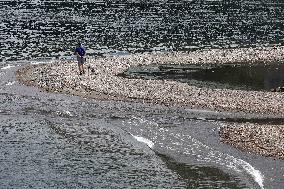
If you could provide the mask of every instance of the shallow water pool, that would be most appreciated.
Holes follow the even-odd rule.
[[[164,80],[165,79],[170,80],[174,80],[182,82],[186,82],[190,84],[200,86],[204,86],[216,88],[228,88],[248,90],[263,90],[268,91],[275,88],[284,86],[284,63],[274,63],[272,64],[257,64],[253,65],[251,64],[245,65],[241,64],[209,65],[178,65],[174,64],[160,65],[153,65],[133,67],[129,69],[125,72],[119,75],[124,77],[131,78],[158,79]]]

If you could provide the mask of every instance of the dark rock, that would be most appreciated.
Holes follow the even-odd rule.
[[[284,92],[284,87],[276,87],[278,88],[271,89],[271,92]]]

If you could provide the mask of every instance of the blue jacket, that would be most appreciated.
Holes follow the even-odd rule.
[[[75,53],[77,53],[81,56],[84,56],[86,53],[85,49],[82,47],[78,47],[75,49]]]

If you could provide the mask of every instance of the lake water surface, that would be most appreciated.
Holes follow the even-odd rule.
[[[256,46],[269,46],[283,43],[283,33],[284,3],[279,0],[231,1],[199,1],[108,1],[104,0],[90,1],[10,1],[0,0],[0,56],[2,60],[0,68],[0,188],[272,188],[284,188],[283,178],[284,174],[283,161],[277,160],[239,151],[219,142],[218,130],[225,119],[239,119],[243,120],[258,119],[260,115],[246,115],[239,113],[221,112],[125,102],[99,101],[61,94],[45,93],[35,88],[22,85],[16,79],[15,74],[16,70],[31,63],[48,63],[54,58],[72,58],[73,48],[78,40],[83,42],[90,56],[95,56],[114,53],[121,54],[149,51],[184,51],[208,48],[234,48]]]

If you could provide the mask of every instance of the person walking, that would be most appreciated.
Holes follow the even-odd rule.
[[[84,66],[85,60],[86,51],[84,47],[83,47],[81,43],[78,43],[77,47],[76,48],[74,53],[77,57],[78,65],[79,69],[79,73],[80,75],[85,74]]]

